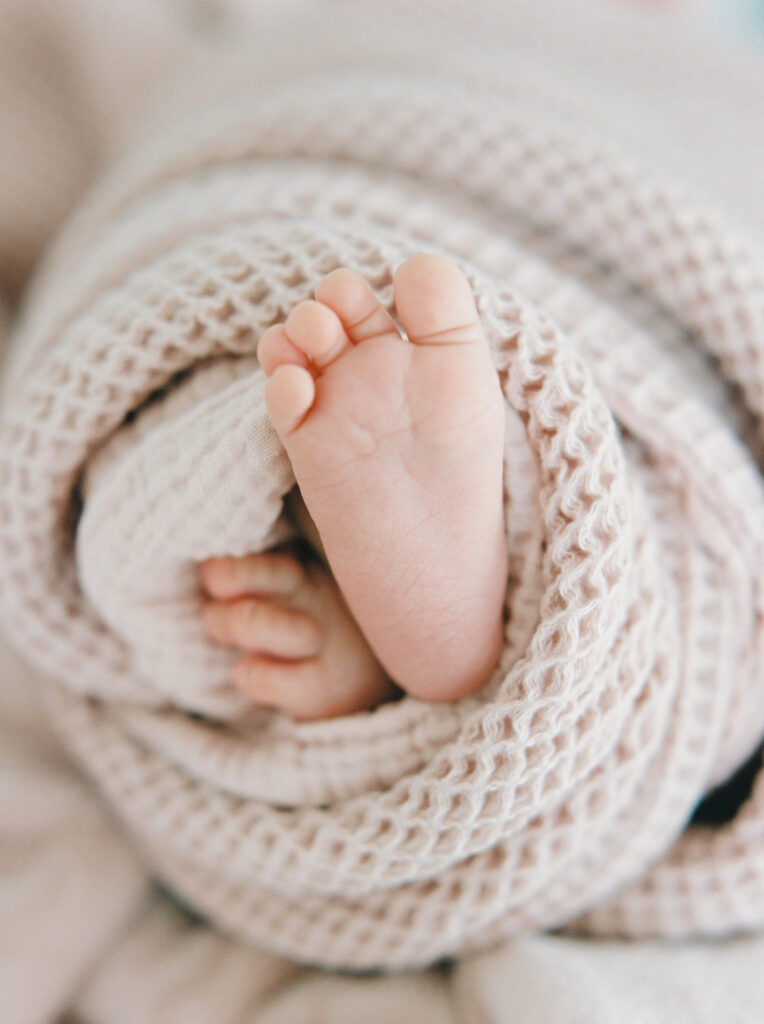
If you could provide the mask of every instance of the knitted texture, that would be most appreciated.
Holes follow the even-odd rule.
[[[0,592],[1,616],[29,658],[57,682],[50,701],[60,731],[168,884],[223,927],[286,956],[327,965],[405,967],[464,952],[510,934],[566,924],[603,935],[718,935],[764,926],[764,786],[760,784],[734,822],[714,832],[683,828],[701,796],[751,754],[763,732],[764,491],[752,452],[764,406],[764,260],[720,220],[547,111],[529,111],[512,97],[430,80],[360,74],[322,77],[220,111],[141,150],[91,199],[53,251],[15,347],[0,432],[0,553],[11,585]],[[506,641],[500,666],[480,695],[446,706],[405,699],[367,714],[307,725],[248,709],[229,684],[230,658],[205,641],[195,565],[210,555],[263,549],[289,535],[281,504],[294,479],[263,406],[263,376],[253,356],[258,338],[337,265],[358,268],[390,304],[392,271],[405,256],[435,247],[459,262],[472,282],[508,407],[504,495],[509,559]]]

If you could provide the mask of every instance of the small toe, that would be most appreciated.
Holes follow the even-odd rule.
[[[328,675],[325,667],[317,657],[285,662],[262,655],[252,655],[241,660],[234,666],[232,675],[234,684],[238,690],[258,703],[278,709],[297,721],[317,721],[356,713],[371,708],[396,695],[393,686],[382,676],[371,685],[341,686]]]
[[[311,408],[315,399],[315,382],[311,373],[303,367],[287,364],[277,367],[266,383],[265,394],[266,404],[271,421],[282,438],[287,436],[299,427]]]
[[[268,328],[262,335],[257,348],[257,357],[266,376],[271,376],[278,366],[289,364],[306,368],[310,365],[307,356],[290,341],[283,324],[277,324]]]
[[[285,607],[267,599],[247,597],[235,600],[229,603],[211,602],[203,608],[203,619],[210,637],[219,643],[240,648],[247,651],[263,653],[282,658],[304,658],[316,656],[323,646],[323,636],[321,628],[314,618],[304,613]]]
[[[394,290],[397,313],[410,341],[419,345],[434,344],[448,345],[482,340],[483,336],[472,290],[464,274],[455,264],[440,255],[430,253],[418,255],[408,260],[398,268],[394,278]]]
[[[316,288],[316,298],[334,311],[340,320],[351,341],[356,344],[373,337],[380,337],[390,334],[399,338],[400,334],[392,317],[381,303],[366,280],[358,273],[346,268],[340,268],[327,275]]]
[[[238,662],[233,669],[233,682],[238,690],[258,703],[281,710],[296,720],[313,720],[329,716],[322,693],[320,664],[313,660],[285,662],[265,656],[250,656]]]
[[[266,552],[247,555],[239,558],[227,556],[212,558],[203,563],[200,568],[202,583],[208,595],[218,600],[226,600],[251,594],[287,596],[298,589],[305,581],[305,571],[297,559],[283,552]]]
[[[291,343],[306,355],[317,368],[322,369],[338,358],[350,342],[339,318],[329,307],[318,301],[307,300],[299,303],[292,311],[285,324],[286,335]]]

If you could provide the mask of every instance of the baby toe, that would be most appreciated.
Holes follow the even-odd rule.
[[[283,439],[295,431],[303,422],[313,406],[316,392],[314,379],[310,371],[302,367],[289,364],[284,364],[277,367],[267,381],[265,391],[265,400],[269,416],[276,430]]]
[[[265,552],[236,557],[227,556],[208,559],[200,568],[202,583],[207,594],[222,601],[251,594],[269,595],[289,595],[305,583],[306,577],[304,568],[296,558],[284,552]]]
[[[278,366],[289,364],[300,366],[307,369],[309,365],[308,357],[291,342],[283,324],[277,324],[268,328],[262,335],[257,348],[257,357],[263,370],[267,376],[271,376]]]
[[[316,288],[316,298],[335,312],[350,340],[356,344],[374,337],[380,337],[389,334],[399,338],[400,334],[392,317],[380,302],[367,281],[358,273],[347,268],[340,268],[327,275]]]
[[[320,664],[313,660],[294,662],[285,662],[265,656],[254,655],[243,659],[233,667],[233,683],[243,694],[259,704],[278,709],[296,720],[308,721],[328,717],[330,712],[322,695],[323,690]]]
[[[237,647],[243,650],[267,654],[277,658],[304,658],[316,656],[323,646],[323,632],[317,621],[307,614],[264,599],[248,597],[228,602],[210,602],[203,608],[203,619],[210,637],[219,643]]]
[[[394,292],[397,312],[411,342],[415,344],[441,344],[468,343],[481,340],[483,336],[472,290],[465,276],[457,266],[440,255],[430,253],[418,255],[408,260],[398,268],[394,278]]]
[[[360,712],[375,706],[391,696],[389,684],[348,686],[346,682],[332,677],[318,658],[287,662],[260,655],[251,655],[237,663],[233,670],[233,682],[238,690],[259,704],[278,709],[298,721],[317,721]]]
[[[340,356],[350,343],[339,317],[329,307],[318,301],[308,300],[298,304],[291,312],[284,326],[289,341],[298,349],[305,354],[318,369],[323,369]]]

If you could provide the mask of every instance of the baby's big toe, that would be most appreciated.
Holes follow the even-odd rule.
[[[482,332],[472,290],[465,276],[459,268],[445,257],[432,253],[418,255],[408,260],[399,267],[394,278],[394,289],[396,310],[411,342],[415,344],[442,344],[469,343],[482,339]]]

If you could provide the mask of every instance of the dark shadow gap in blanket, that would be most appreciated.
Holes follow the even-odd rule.
[[[742,806],[750,797],[764,757],[764,744],[762,744],[751,757],[727,780],[707,795],[698,805],[691,820],[691,825],[712,827],[727,824],[733,820]]]

